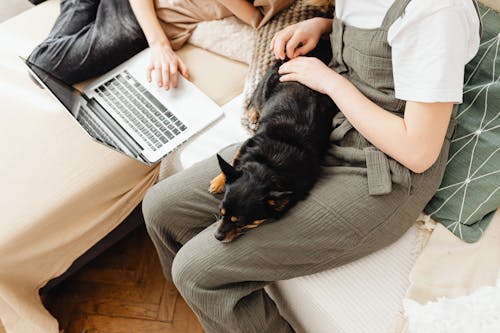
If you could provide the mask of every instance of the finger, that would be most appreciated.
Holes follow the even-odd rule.
[[[310,40],[307,40],[305,44],[295,49],[293,56],[294,58],[298,56],[306,55],[307,54],[312,50],[313,50],[316,44],[313,40],[309,39]]]
[[[282,75],[285,74],[290,73],[290,71],[289,66],[290,68],[289,62],[287,62],[283,64],[279,67],[278,72],[278,74]]]
[[[275,34],[272,39],[270,43],[270,50],[274,50],[274,46],[276,38],[276,34]]]
[[[299,82],[298,75],[297,75],[294,73],[289,73],[291,74],[287,74],[280,76],[279,80],[281,81],[279,82],[287,82],[294,81]]]
[[[293,60],[290,60],[286,62],[279,67],[278,72],[280,74],[285,74],[295,72],[297,69],[297,61]]]
[[[178,69],[177,64],[178,63],[174,62],[170,64],[169,70],[171,85],[172,87],[176,88],[178,83]]]
[[[161,65],[155,65],[155,70],[156,80],[159,87],[161,87],[163,84],[162,74]]]
[[[277,37],[276,41],[275,50],[275,57],[278,59],[284,60],[286,55],[285,52],[285,44],[286,46],[288,40],[292,37],[292,33],[284,31],[281,35]]]
[[[274,53],[275,59],[280,59],[279,52],[279,48],[282,43],[282,39],[279,33],[275,35],[274,50],[273,49]]]
[[[289,59],[293,59],[293,55],[296,48],[297,48],[301,41],[300,37],[298,34],[294,34],[287,43],[286,46],[286,55],[287,55]]]
[[[186,78],[190,77],[189,76],[189,71],[187,67],[182,60],[179,59],[179,68],[182,75]]]
[[[151,64],[146,68],[146,74],[148,82],[152,82],[152,72],[154,68],[154,66],[155,65]]]
[[[165,63],[162,67],[163,85],[163,87],[167,90],[169,89],[170,83],[169,66],[166,64]]]

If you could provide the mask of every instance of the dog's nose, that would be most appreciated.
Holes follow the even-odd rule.
[[[222,232],[218,230],[215,233],[215,238],[220,241],[223,241],[225,237],[225,234]]]

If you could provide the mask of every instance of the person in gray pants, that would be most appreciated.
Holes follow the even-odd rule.
[[[390,27],[400,18],[418,14],[418,3],[410,11],[409,0],[395,0],[380,19],[381,26],[373,29],[345,23],[340,16],[334,19],[316,18],[298,23],[278,32],[271,42],[271,47],[278,59],[291,58],[280,67],[281,80],[300,82],[332,98],[341,111],[334,118],[329,148],[320,178],[306,199],[298,203],[280,220],[263,224],[230,243],[221,243],[214,236],[221,195],[208,193],[209,181],[220,173],[216,157],[209,158],[156,184],[147,193],[142,204],[147,230],[158,252],[165,277],[173,282],[199,319],[206,333],[289,333],[295,331],[280,314],[273,300],[266,294],[264,287],[272,282],[315,273],[340,266],[367,255],[394,242],[411,226],[438,188],[445,169],[450,140],[454,130],[455,103],[460,102],[463,67],[468,60],[449,62],[448,58],[460,56],[454,54],[442,55],[442,50],[420,44],[421,51],[427,53],[419,57],[397,52],[414,46],[405,43],[409,37],[422,42],[430,38],[442,38],[445,45],[453,32],[442,27],[434,35],[422,34],[418,19],[399,22],[406,36],[389,46],[388,35]],[[395,98],[393,56],[405,57],[410,72],[429,59],[444,59],[453,75],[453,96],[443,94],[446,90],[439,75],[421,72],[407,82],[425,82],[422,90],[415,89],[413,98],[406,100]],[[331,32],[333,58],[329,67],[313,58],[299,56],[313,49],[321,34]],[[231,145],[220,153],[225,160],[232,160],[239,145]],[[429,12],[452,17],[466,6]],[[428,95],[440,92],[436,102],[426,102]],[[467,32],[471,36],[478,33],[474,24]],[[463,49],[468,39],[464,38],[456,48]],[[355,0],[344,0],[343,5],[355,5]],[[426,88],[437,84],[442,90]],[[444,25],[447,21],[432,21]]]

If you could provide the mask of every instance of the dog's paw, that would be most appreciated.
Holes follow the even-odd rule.
[[[258,127],[258,125],[260,118],[260,110],[253,106],[248,106],[244,111],[243,118],[242,116],[243,123],[248,129],[254,132]]]
[[[210,183],[209,192],[212,193],[222,193],[225,185],[226,178],[224,174],[222,173],[221,173],[213,179],[212,180]]]
[[[255,125],[258,124],[260,118],[260,114],[261,112],[257,108],[251,107],[253,108],[249,108],[247,112],[248,118],[250,123]]]

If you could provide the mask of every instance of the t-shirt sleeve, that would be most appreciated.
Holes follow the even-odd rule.
[[[475,55],[479,46],[479,18],[475,22],[469,8],[455,5],[444,5],[440,8],[430,12],[418,7],[412,8],[408,5],[406,14],[395,22],[389,30],[388,41],[392,48],[393,72],[396,98],[409,101],[428,102],[447,102],[462,103],[465,64]],[[477,16],[474,9],[473,15]]]

